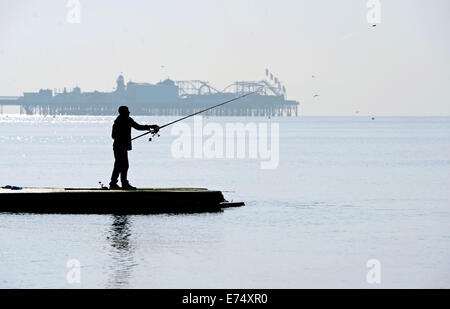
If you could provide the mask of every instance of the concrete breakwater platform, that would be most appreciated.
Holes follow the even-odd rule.
[[[230,202],[226,201],[221,191],[217,191],[200,188],[145,188],[134,190],[117,190],[73,188],[25,188],[8,186],[0,189],[0,212],[15,213],[67,214],[118,214],[122,215],[143,214],[180,213],[219,212],[225,208],[245,206],[243,202]]]

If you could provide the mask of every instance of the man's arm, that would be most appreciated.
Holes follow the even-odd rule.
[[[131,118],[130,119],[130,123],[131,125],[134,129],[143,131],[144,130],[150,130],[150,129],[156,132],[159,130],[159,126],[155,125],[141,125],[137,123]]]

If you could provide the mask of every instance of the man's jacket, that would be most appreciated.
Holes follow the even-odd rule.
[[[137,130],[149,130],[150,126],[146,125],[140,125],[134,121],[131,117],[124,117],[119,115],[114,122],[112,133],[112,138],[114,139],[113,148],[116,149],[132,150],[131,135],[131,129],[132,127]]]

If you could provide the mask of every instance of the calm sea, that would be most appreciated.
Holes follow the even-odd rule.
[[[279,163],[276,169],[261,169],[261,159],[176,159],[171,148],[177,137],[171,135],[170,128],[163,130],[160,137],[149,143],[146,137],[135,141],[130,156],[130,182],[137,187],[205,187],[224,191],[225,199],[245,202],[247,206],[213,214],[132,216],[118,217],[110,215],[54,215],[0,214],[0,288],[450,288],[450,117],[378,117],[373,120],[369,117],[227,118],[203,118],[203,125],[213,123],[224,128],[229,123],[279,124]],[[60,116],[54,117],[0,115],[0,185],[68,187],[99,187],[98,181],[108,184],[113,162],[111,131],[113,117]],[[136,117],[137,122],[165,124],[174,117]],[[79,283],[66,280],[75,269],[66,265],[72,259],[79,261]],[[379,283],[366,279],[375,270]],[[377,260],[376,269],[370,264],[369,260]]]

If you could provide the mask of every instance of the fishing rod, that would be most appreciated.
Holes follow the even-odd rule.
[[[245,94],[227,101],[213,106],[194,113],[183,117],[174,121],[168,123],[162,126],[160,126],[158,131],[165,127],[169,126],[180,121],[184,120],[188,118],[204,112],[218,107],[237,100],[245,97],[258,92],[258,91],[263,88],[261,86],[258,90],[248,93]],[[152,137],[156,135],[158,133],[156,132],[151,131],[144,133],[133,138],[131,139],[133,140],[137,139],[148,134],[152,134]],[[149,140],[151,141],[151,137]]]

